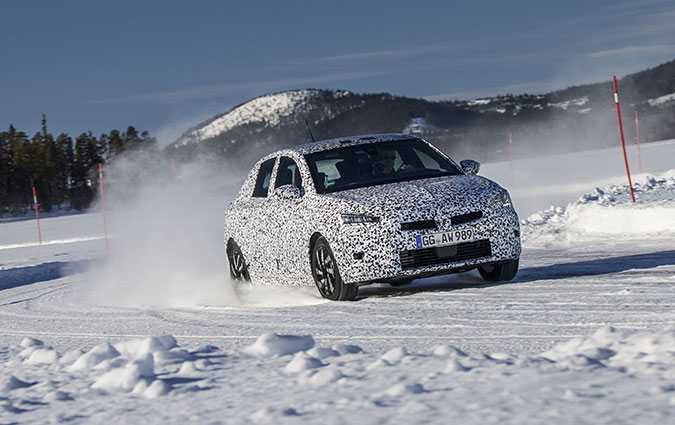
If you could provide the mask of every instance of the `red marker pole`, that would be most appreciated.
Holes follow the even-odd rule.
[[[635,112],[635,125],[636,137],[635,142],[636,140],[637,153],[639,172],[640,173],[644,172],[643,171],[643,170],[640,151],[640,132],[639,117],[639,113],[636,109]]]
[[[106,207],[105,197],[104,180],[103,164],[99,162],[98,166],[99,180],[99,186],[101,201],[101,206],[103,218],[104,235],[105,241],[106,250],[109,250],[109,246],[107,226]]]
[[[37,196],[37,191],[35,186],[32,186],[33,205],[36,219],[38,235],[39,244],[42,245],[42,235],[40,221],[39,210],[39,206]]]
[[[613,89],[614,99],[618,120],[618,125],[620,138],[624,160],[625,169],[627,176],[629,188],[629,192],[632,202],[635,202],[635,197],[633,189],[629,165],[626,148],[625,141],[623,125],[622,121],[621,108],[619,99],[618,86],[618,81],[616,75],[613,78]]]

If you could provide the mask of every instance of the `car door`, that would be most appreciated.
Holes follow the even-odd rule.
[[[271,265],[275,264],[274,255],[271,248],[275,238],[270,234],[271,222],[271,208],[272,178],[277,158],[271,158],[261,162],[251,195],[242,210],[244,226],[242,230],[246,245],[241,247],[244,255],[252,270],[253,277],[265,278],[275,271]]]
[[[307,220],[307,206],[304,197],[304,190],[303,181],[299,166],[300,158],[294,158],[290,156],[280,156],[275,179],[274,189],[284,185],[292,185],[298,188],[302,196],[298,199],[286,199],[274,197],[272,201],[276,221],[282,236],[278,238],[275,245],[279,271],[287,273],[297,274],[302,271],[302,265],[308,261],[307,247],[310,235],[310,231]]]

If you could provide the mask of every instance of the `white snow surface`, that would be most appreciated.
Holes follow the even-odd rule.
[[[605,325],[588,335],[557,344],[545,352],[534,354],[479,353],[467,355],[458,350],[418,350],[411,352],[398,348],[381,355],[377,351],[331,356],[323,362],[301,351],[296,354],[260,359],[241,352],[217,347],[172,347],[186,355],[158,362],[152,358],[167,347],[146,339],[124,341],[124,345],[154,347],[135,360],[119,353],[103,368],[95,368],[76,374],[71,373],[67,361],[36,365],[22,362],[20,346],[3,347],[3,380],[0,386],[0,416],[25,422],[109,423],[121,420],[127,423],[183,423],[187,421],[202,423],[346,423],[378,424],[384,422],[447,423],[448,414],[461,423],[484,424],[515,423],[669,423],[675,403],[675,331],[624,331]],[[192,366],[198,362],[203,366],[198,369]],[[187,364],[191,374],[184,374]]]
[[[0,222],[0,246],[17,245],[0,250],[0,423],[113,423],[356,423],[569,424],[670,424],[675,410],[675,222],[675,170],[636,177],[637,204],[629,203],[626,187],[610,175],[588,175],[590,184],[575,194],[570,181],[566,195],[576,197],[566,205],[523,216],[524,248],[519,276],[509,284],[485,284],[475,271],[419,280],[401,288],[378,284],[360,289],[358,302],[328,302],[319,298],[313,288],[299,289],[239,287],[236,301],[222,296],[215,281],[203,282],[199,276],[179,276],[186,291],[201,292],[200,296],[153,304],[147,300],[165,298],[156,284],[148,285],[152,269],[128,282],[147,294],[139,302],[116,303],[114,297],[82,298],[82,292],[92,287],[99,275],[93,272],[107,251],[100,237],[101,216],[94,214],[49,218],[42,223],[45,240],[82,239],[65,244],[34,245],[35,230],[33,221]],[[540,207],[550,199],[531,195],[545,192],[550,182],[529,180],[527,198],[517,189],[513,200],[528,199]],[[561,159],[538,159],[536,165],[553,171]],[[657,145],[662,168],[672,144]],[[580,165],[599,152],[564,158]],[[223,267],[222,292],[232,288]],[[652,170],[657,162],[644,155]],[[111,293],[129,288],[112,286]]]

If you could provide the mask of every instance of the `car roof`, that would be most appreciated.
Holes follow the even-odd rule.
[[[417,137],[409,135],[397,133],[383,133],[379,134],[368,134],[343,137],[318,141],[295,146],[273,153],[267,157],[273,156],[287,152],[294,152],[303,155],[332,149],[345,146],[351,146],[389,141],[408,140],[418,139]]]

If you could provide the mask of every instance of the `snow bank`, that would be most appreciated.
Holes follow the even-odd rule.
[[[567,243],[581,239],[600,238],[622,235],[628,237],[673,237],[675,233],[675,169],[660,177],[649,176],[633,184],[638,202],[634,204],[628,201],[628,185],[614,185],[603,188],[597,188],[564,207],[553,207],[533,214],[522,221],[524,243],[531,245],[546,245],[554,243]]]

